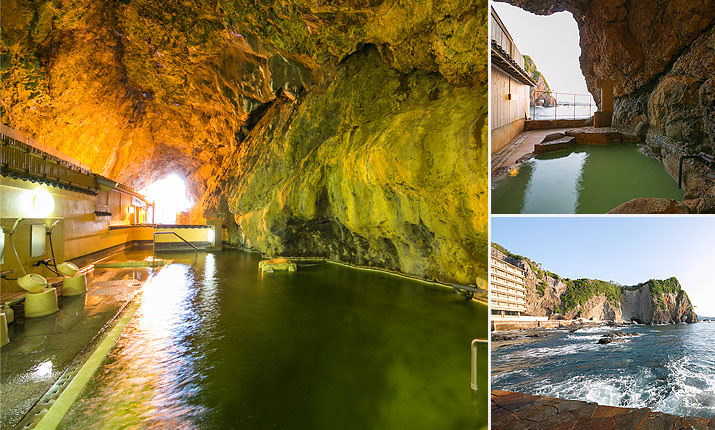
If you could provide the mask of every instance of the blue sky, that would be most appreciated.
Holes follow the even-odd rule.
[[[553,91],[580,94],[588,94],[586,84],[578,62],[581,51],[579,44],[580,38],[576,22],[570,12],[560,12],[547,16],[536,15],[508,4],[495,2],[493,6],[515,42],[520,52],[530,56],[534,61]]]
[[[491,217],[492,241],[504,246],[511,252],[526,256],[563,277],[611,280],[630,286],[652,278],[663,279],[674,275],[678,278],[695,306],[697,314],[715,317],[715,217],[706,216],[690,217],[593,217]]]

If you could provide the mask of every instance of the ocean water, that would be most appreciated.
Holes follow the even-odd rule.
[[[530,110],[532,119],[537,120],[570,119],[583,119],[592,117],[597,108],[598,107],[594,104],[589,107],[588,105],[576,104],[578,105],[560,105],[553,107],[531,106]]]
[[[647,407],[657,411],[684,416],[715,417],[715,322],[702,323],[653,326],[633,326],[617,329],[626,332],[637,332],[642,336],[626,338],[626,343],[597,344],[598,339],[604,334],[616,329],[608,327],[583,329],[573,333],[563,330],[550,332],[549,337],[506,346],[492,345],[492,389],[515,391],[561,398],[596,402],[603,405],[627,407]]]

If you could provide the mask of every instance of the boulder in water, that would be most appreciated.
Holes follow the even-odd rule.
[[[615,331],[608,334],[603,335],[601,339],[599,339],[597,343],[599,344],[620,343],[627,341],[620,338],[627,337],[635,337],[641,335],[638,333],[627,333],[620,331]]]
[[[504,334],[492,334],[491,339],[493,341],[501,341],[514,340],[519,338],[519,336],[518,335]]]

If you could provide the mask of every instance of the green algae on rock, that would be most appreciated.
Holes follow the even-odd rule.
[[[221,169],[225,184],[216,181],[214,196],[224,195],[247,244],[269,255],[316,255],[360,265],[371,265],[435,280],[473,284],[486,273],[486,165],[486,153],[484,145],[486,97],[476,89],[456,89],[439,75],[422,72],[403,74],[385,65],[374,47],[367,47],[342,62],[334,81],[310,93],[297,105],[285,99],[276,103],[241,147]]]

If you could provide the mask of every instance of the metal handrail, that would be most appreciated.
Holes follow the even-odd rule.
[[[480,344],[484,344],[488,345],[488,339],[474,339],[471,343],[471,362],[472,366],[471,377],[471,387],[472,391],[478,391],[478,386],[477,379],[478,371],[477,367],[478,359],[477,360],[478,346]]]
[[[160,234],[172,234],[174,235],[193,248],[195,252],[195,257],[197,257],[198,252],[198,248],[194,245],[173,231],[166,231],[162,232],[154,232],[153,234],[152,255],[152,259],[155,259],[155,255],[156,247],[155,249],[156,241],[156,236]]]
[[[580,105],[582,106],[586,106],[586,104],[577,104],[576,96],[589,98],[588,104],[589,110],[589,114],[587,118],[591,118],[593,111],[593,107],[597,107],[590,94],[567,93],[548,90],[534,90],[532,89],[530,93],[530,110],[533,110],[535,117],[536,109],[535,111],[536,106],[535,102],[537,98],[537,93],[542,95],[547,94],[552,97],[553,97],[556,102],[554,108],[554,120],[558,119],[559,95],[566,96],[573,96],[573,114],[572,118],[577,120],[576,107]]]

